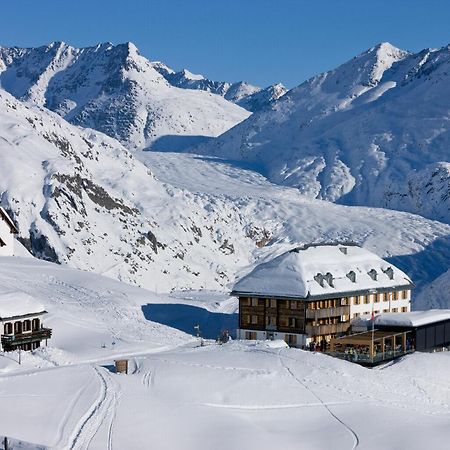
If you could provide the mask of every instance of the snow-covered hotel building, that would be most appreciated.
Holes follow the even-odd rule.
[[[237,339],[284,339],[289,345],[300,347],[308,345],[312,341],[318,343],[346,333],[353,318],[366,314],[377,314],[391,312],[410,312],[410,305],[412,282],[405,273],[371,252],[352,243],[326,243],[307,245],[296,248],[258,266],[234,285],[232,295],[239,297],[239,327],[237,331]]]
[[[18,232],[13,222],[4,209],[5,208],[0,207],[0,256],[13,256],[14,252],[14,234],[17,234]]]

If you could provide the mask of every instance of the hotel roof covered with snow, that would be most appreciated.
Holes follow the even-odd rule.
[[[368,250],[351,243],[326,243],[307,245],[293,249],[269,261],[259,265],[251,272],[236,283],[232,293],[239,298],[240,323],[238,333],[239,337],[252,339],[279,338],[286,339],[291,345],[304,346],[311,340],[317,341],[326,340],[347,331],[353,318],[365,314],[395,312],[406,312],[410,310],[410,292],[413,284],[410,278],[398,268]]]

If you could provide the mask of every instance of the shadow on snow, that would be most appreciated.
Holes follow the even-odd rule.
[[[215,339],[220,335],[223,330],[229,330],[231,336],[234,338],[236,334],[236,329],[238,325],[238,314],[230,314],[215,312],[211,312],[203,308],[189,305],[179,304],[148,304],[141,307],[144,315],[146,319],[166,325],[192,335],[196,335],[195,325],[200,325],[201,334],[204,338],[211,339]]]

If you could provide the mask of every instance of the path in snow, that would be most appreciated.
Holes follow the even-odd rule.
[[[81,449],[98,450],[126,448],[156,448],[160,450],[182,450],[245,448],[256,444],[260,450],[270,450],[277,446],[286,450],[302,448],[322,450],[331,442],[334,450],[407,448],[420,450],[426,446],[437,448],[450,437],[448,424],[450,397],[450,354],[413,355],[383,370],[370,370],[322,355],[291,349],[270,348],[263,344],[233,342],[229,344],[192,348],[184,347],[156,354],[143,355],[130,359],[130,375],[117,375],[102,368],[86,364],[30,371],[0,377],[0,395],[2,402],[0,417],[4,434],[57,449]],[[22,415],[28,426],[20,427],[14,419],[16,414],[39,409],[39,416],[29,421]]]
[[[282,349],[280,349],[278,353],[279,359],[281,364],[286,370],[297,382],[311,393],[320,403],[327,411],[333,419],[337,420],[351,435],[353,440],[353,445],[352,450],[356,449],[359,444],[359,440],[358,436],[354,430],[334,413],[331,411],[330,407],[331,403],[325,403],[318,394],[304,383],[301,379],[297,377],[293,371],[287,364],[285,360],[281,355]]]
[[[113,381],[111,377],[106,370],[94,366],[93,368],[100,382],[99,396],[77,426],[73,434],[73,437],[68,447],[71,450],[84,450],[89,448],[92,442],[102,427],[107,426],[107,441],[104,447],[108,450],[112,450],[113,438],[113,430],[120,391],[117,382]]]

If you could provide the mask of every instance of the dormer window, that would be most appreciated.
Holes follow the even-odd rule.
[[[387,275],[390,280],[392,280],[394,276],[394,273],[392,267],[390,267],[385,270],[382,271]]]
[[[368,275],[373,279],[371,280],[377,281],[377,277],[378,275],[376,270],[375,269],[371,269],[368,273]]]
[[[325,274],[324,279],[326,280],[330,287],[334,287],[333,282],[333,275],[329,272]]]
[[[350,271],[350,272],[346,274],[347,278],[354,283],[356,282],[356,273],[354,271]]]
[[[319,273],[314,276],[314,280],[322,287],[324,287],[324,278],[322,274]]]
[[[348,251],[347,247],[339,247],[339,250],[345,255],[347,255]]]

